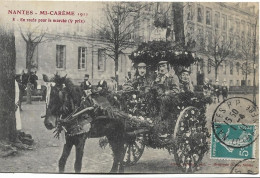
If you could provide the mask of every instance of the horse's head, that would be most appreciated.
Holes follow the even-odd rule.
[[[43,75],[43,78],[46,83],[47,90],[46,95],[46,113],[44,123],[47,129],[51,130],[57,126],[57,122],[61,119],[65,118],[66,117],[73,112],[74,108],[75,107],[72,99],[70,87],[65,85],[67,85],[67,81],[66,76],[62,77],[56,74],[51,80],[48,80],[48,77],[45,75]]]

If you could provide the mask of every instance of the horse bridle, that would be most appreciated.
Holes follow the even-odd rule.
[[[64,96],[65,91],[65,87],[63,86],[62,87],[58,87],[56,88],[58,91],[58,95],[61,103],[62,102],[62,104],[58,109],[57,108],[58,112],[64,112],[64,110],[66,113],[66,108],[68,112],[69,111],[68,107],[65,104],[68,102],[72,103],[71,104],[72,110],[72,112],[67,115],[70,116],[79,108],[78,106],[75,110],[75,105],[71,97],[69,100],[70,101],[65,100],[67,101],[62,101],[62,100],[60,96]],[[46,100],[46,112],[49,107],[50,101],[50,97],[51,91],[53,86],[56,86],[52,84],[51,84],[48,89],[47,87]],[[58,125],[56,124],[62,120],[63,113],[59,113],[56,117],[55,124]],[[47,112],[46,115],[41,117],[43,118],[47,116]],[[65,108],[65,110],[63,109]]]

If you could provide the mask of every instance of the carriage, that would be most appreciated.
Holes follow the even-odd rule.
[[[153,148],[162,148],[167,149],[170,154],[173,154],[177,165],[181,168],[183,172],[193,172],[199,169],[202,160],[205,153],[209,150],[208,143],[209,133],[206,124],[207,120],[205,115],[207,104],[211,102],[210,98],[205,97],[202,93],[186,92],[165,95],[158,86],[153,86],[145,88],[145,92],[134,89],[130,89],[113,92],[95,92],[88,95],[82,101],[80,92],[74,90],[70,85],[65,78],[56,77],[55,81],[56,85],[49,93],[44,124],[48,129],[52,129],[56,127],[56,132],[60,133],[62,129],[66,132],[66,143],[59,164],[59,171],[63,172],[71,147],[75,144],[77,153],[75,165],[75,171],[80,172],[85,139],[90,138],[106,136],[114,154],[114,161],[111,172],[122,171],[124,166],[128,166],[136,164],[143,154],[145,146]],[[146,60],[150,74],[152,77],[159,59],[168,60],[172,67],[188,66],[195,61],[193,53],[189,51],[176,52],[169,42],[154,42],[151,44],[141,44],[138,49],[132,53],[130,57],[134,63]],[[88,123],[90,123],[90,127],[87,128]],[[82,136],[86,132],[86,137]],[[103,144],[104,140],[99,142]]]
[[[203,156],[209,150],[207,140],[209,133],[206,124],[206,118],[205,114],[207,104],[212,102],[210,98],[200,93],[196,93],[189,91],[182,92],[175,94],[165,95],[161,90],[165,90],[157,85],[143,88],[143,90],[136,90],[132,88],[119,91],[111,94],[96,102],[102,105],[106,99],[110,102],[107,106],[111,106],[125,114],[118,114],[125,124],[126,138],[124,148],[124,157],[123,164],[126,166],[134,165],[141,157],[144,151],[145,147],[158,148],[166,148],[170,154],[173,154],[177,165],[181,168],[183,172],[193,172],[199,169]],[[160,60],[167,60],[172,68],[177,72],[180,67],[189,67],[192,63],[197,62],[191,51],[184,50],[176,53],[176,49],[168,42],[154,42],[141,44],[138,49],[132,53],[130,57],[135,65],[144,61],[147,65],[149,76],[155,76],[156,64]]]
[[[121,119],[125,126],[125,130],[124,157],[123,162],[124,166],[131,166],[137,163],[141,157],[146,147],[155,148],[165,148],[172,156],[173,154],[177,165],[178,165],[184,173],[193,172],[199,169],[204,155],[208,150],[208,143],[209,133],[206,124],[205,112],[207,103],[211,102],[210,99],[205,97],[201,94],[191,93],[181,93],[169,96],[165,96],[163,100],[153,87],[146,93],[135,90],[116,92],[118,93],[112,93],[110,97],[105,97],[100,96],[95,98],[96,103],[101,106],[104,107],[109,105],[113,107],[113,117]],[[110,105],[104,104],[106,99],[109,100]]]

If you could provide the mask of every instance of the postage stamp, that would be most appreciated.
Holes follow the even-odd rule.
[[[211,158],[235,159],[245,159],[254,158],[255,156],[254,147],[254,143],[250,144],[251,140],[254,140],[255,125],[247,125],[247,127],[242,126],[244,125],[236,124],[232,124],[231,127],[235,129],[230,129],[230,126],[222,123],[219,124],[215,124],[215,131],[219,136],[220,139],[224,139],[224,137],[226,137],[225,142],[226,144],[223,143],[219,141],[216,137],[214,133],[212,133],[211,148]],[[231,147],[227,145],[227,144],[231,144],[236,145],[242,147],[237,148]],[[245,145],[249,145],[245,147],[242,146]],[[241,127],[245,127],[242,130]]]
[[[257,129],[256,124],[258,121],[258,109],[256,105],[248,99],[240,97],[233,97],[226,100],[219,104],[214,113],[212,119],[212,125],[211,148],[211,158],[237,159],[247,159],[254,158],[254,143],[258,137]]]

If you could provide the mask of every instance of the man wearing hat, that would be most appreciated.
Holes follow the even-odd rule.
[[[220,102],[219,97],[221,93],[221,87],[219,85],[218,80],[217,78],[215,83],[214,90],[214,97],[215,95],[214,99],[214,103],[216,103],[216,97],[218,100],[218,102]]]
[[[224,79],[222,86],[222,90],[223,100],[226,100],[228,95],[228,87],[226,83],[226,79]]]
[[[83,90],[87,90],[91,89],[91,83],[87,80],[89,79],[89,75],[87,74],[85,74],[84,80],[85,81],[81,83],[81,87]]]
[[[204,95],[209,97],[211,95],[212,87],[211,83],[210,83],[208,78],[205,78],[204,80],[203,89],[203,93]]]
[[[177,76],[175,74],[173,75],[169,73],[169,65],[167,61],[160,61],[158,64],[158,74],[154,82],[155,85],[159,84],[163,84],[165,90],[165,94],[174,93],[179,93],[180,89],[179,88],[179,80]]]
[[[179,74],[178,77],[179,75],[180,88],[180,92],[193,92],[194,90],[193,86],[190,79],[190,75],[191,71],[190,72],[190,67],[188,67],[180,66],[179,70]]]

